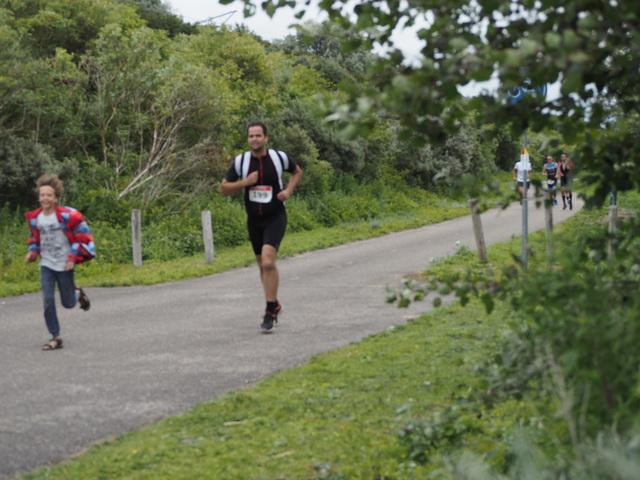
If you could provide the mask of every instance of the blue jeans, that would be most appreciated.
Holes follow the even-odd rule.
[[[59,293],[62,306],[69,309],[75,307],[77,300],[76,288],[74,282],[74,270],[60,272],[52,270],[47,267],[41,267],[40,274],[44,305],[44,315],[47,327],[52,336],[55,337],[60,334],[60,327],[56,311],[55,298],[55,284],[58,284]]]

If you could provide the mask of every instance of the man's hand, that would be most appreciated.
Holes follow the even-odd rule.
[[[281,190],[277,195],[277,199],[282,202],[285,202],[291,196],[291,192],[287,189],[283,189],[285,190]]]
[[[71,260],[68,260],[63,267],[64,271],[69,271],[74,269],[75,265],[75,261]]]
[[[30,263],[35,262],[38,256],[36,252],[30,251],[26,254],[25,258],[25,262],[28,263]]]
[[[253,171],[246,177],[245,181],[247,186],[252,186],[258,183],[259,178],[258,173],[258,171]]]

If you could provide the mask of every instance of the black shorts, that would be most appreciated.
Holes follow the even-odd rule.
[[[263,245],[272,245],[277,251],[284,236],[287,224],[287,216],[285,211],[284,211],[267,216],[257,216],[251,215],[247,217],[247,224],[249,236],[255,255],[261,255]]]

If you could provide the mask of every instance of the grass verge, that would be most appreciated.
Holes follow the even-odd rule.
[[[252,479],[381,479],[448,478],[449,461],[465,451],[474,452],[499,471],[507,464],[513,442],[524,425],[533,430],[543,446],[545,438],[562,435],[562,429],[552,420],[540,421],[540,415],[526,398],[502,400],[490,406],[474,400],[487,388],[477,367],[493,355],[509,316],[509,305],[501,304],[488,316],[479,302],[472,301],[467,307],[451,306],[330,353],[315,356],[301,366],[281,372],[251,387],[228,393],[178,415],[90,448],[86,453],[60,465],[36,471],[25,479],[199,479],[203,478]],[[511,253],[519,252],[520,240],[516,239],[488,248],[493,263],[511,262]],[[475,268],[475,255],[466,253],[446,260],[434,268]],[[544,252],[544,232],[529,237],[533,250]],[[544,261],[542,254],[532,261]]]
[[[130,264],[120,264],[106,263],[98,256],[94,261],[76,267],[76,283],[85,287],[109,287],[153,284],[177,281],[219,273],[256,263],[248,241],[244,246],[230,248],[216,248],[214,264],[205,264],[204,254],[167,261],[146,261],[139,269]],[[400,231],[436,223],[468,214],[469,210],[461,205],[453,207],[427,205],[409,213],[386,216],[364,221],[341,225],[336,227],[315,229],[311,231],[289,232],[285,237],[279,253],[280,258]],[[4,297],[40,291],[38,268],[33,265],[27,265],[22,262],[16,262],[10,266],[11,281],[0,282],[0,297]],[[25,226],[25,246],[26,242],[26,224]],[[100,239],[97,238],[98,251]]]

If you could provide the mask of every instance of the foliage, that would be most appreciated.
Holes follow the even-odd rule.
[[[55,164],[50,151],[46,146],[36,144],[5,132],[0,132],[0,203],[9,202],[13,204],[20,203],[32,198],[38,171],[55,171]]]
[[[344,122],[345,132],[356,134],[369,132],[380,116],[392,115],[399,119],[405,136],[421,143],[445,140],[450,132],[459,129],[469,106],[477,111],[480,124],[510,125],[514,135],[520,135],[528,128],[536,133],[544,129],[560,133],[563,143],[583,145],[574,154],[580,166],[594,173],[585,180],[596,185],[596,204],[600,203],[608,191],[638,188],[640,176],[636,174],[639,157],[638,143],[633,141],[636,126],[627,127],[625,123],[639,111],[636,81],[640,31],[634,4],[620,2],[595,2],[580,0],[569,4],[547,0],[536,1],[482,0],[475,2],[365,2],[351,8],[345,0],[328,0],[318,5],[343,30],[361,32],[361,36],[341,36],[351,48],[380,49],[388,53],[372,61],[364,88],[352,89],[347,100],[335,99],[327,104],[332,119]],[[523,86],[527,80],[534,86],[557,84],[559,96],[548,100],[529,94],[517,103],[509,103],[507,89]],[[394,33],[409,28],[414,30],[422,55],[420,61],[410,63],[394,42]],[[465,105],[460,102],[462,96],[458,88],[473,82],[490,81],[500,85],[496,90],[485,89]],[[268,13],[286,6],[298,9],[298,18],[303,18],[309,2],[267,0],[259,3]],[[245,0],[245,15],[251,15],[258,2]]]
[[[165,207],[179,211],[207,190],[215,189],[232,156],[246,148],[246,123],[257,118],[268,122],[273,146],[279,145],[304,167],[305,176],[298,194],[318,198],[332,190],[332,177],[346,172],[371,182],[391,167],[406,170],[405,181],[428,188],[459,187],[453,179],[464,173],[483,174],[492,170],[494,146],[469,125],[442,148],[424,152],[408,149],[397,119],[382,112],[371,117],[373,124],[370,136],[346,140],[337,126],[324,121],[323,101],[342,103],[350,93],[379,88],[367,78],[369,66],[377,57],[363,42],[367,35],[330,21],[319,24],[307,23],[300,32],[272,45],[242,29],[208,26],[188,26],[172,15],[164,3],[154,0],[127,0],[22,2],[0,1],[0,120],[0,134],[29,143],[52,159],[45,163],[38,154],[26,164],[16,148],[3,160],[23,187],[46,170],[65,170],[63,181],[79,186],[69,189],[71,204],[83,205],[87,201],[107,221],[110,212],[90,200],[115,193],[118,205],[108,202],[116,211],[134,204],[143,208]],[[16,189],[3,198],[16,207],[25,207],[29,200]]]
[[[429,415],[413,417],[403,423],[398,433],[399,440],[407,451],[407,459],[413,461],[421,463],[427,463],[435,452],[445,447],[454,448],[460,445],[462,439],[473,432],[478,427],[474,427],[470,417],[461,415],[458,406],[454,405],[443,409],[437,409]],[[399,409],[399,414],[404,420],[408,406],[404,406]]]
[[[111,23],[120,23],[127,28],[141,27],[141,21],[133,12],[132,8],[121,3],[108,0],[48,0],[44,3],[40,0],[1,0],[0,7],[10,13],[4,17],[8,26],[22,33],[21,39],[25,44],[29,56],[33,55],[40,58],[52,56],[58,48],[73,55],[85,53],[92,45],[102,28]]]
[[[295,55],[295,62],[309,67],[321,73],[322,77],[332,85],[337,86],[344,81],[362,81],[365,77],[367,65],[375,57],[369,50],[363,47],[352,49],[350,45],[358,43],[363,34],[345,29],[339,25],[330,21],[326,21],[320,24],[309,22],[300,27],[295,35],[290,35],[281,40],[275,40],[274,45],[288,53]]]
[[[489,407],[499,399],[511,396],[534,399],[542,410],[563,419],[567,430],[566,445],[575,457],[577,468],[585,461],[588,444],[608,429],[623,437],[633,436],[637,426],[636,414],[640,405],[640,358],[636,346],[640,340],[638,290],[640,279],[640,243],[637,239],[640,226],[634,215],[625,215],[615,235],[608,233],[606,223],[601,221],[604,214],[602,209],[580,214],[578,220],[565,225],[552,238],[552,256],[531,262],[528,271],[521,271],[520,265],[509,265],[508,254],[487,267],[475,262],[466,268],[451,268],[459,259],[453,258],[431,270],[427,278],[406,280],[404,289],[389,292],[388,300],[403,305],[436,294],[435,305],[441,304],[437,295],[455,293],[464,306],[474,297],[480,298],[488,312],[493,311],[500,299],[508,300],[511,311],[508,327],[494,354],[477,368],[487,378],[486,391],[478,397]],[[620,205],[638,209],[640,195],[627,193],[619,198]],[[545,251],[543,237],[530,236],[530,247],[535,251]],[[613,244],[615,255],[607,254]]]
[[[221,197],[216,191],[195,196],[189,205],[169,203],[142,208],[143,267],[139,270],[131,266],[132,252],[130,219],[131,209],[140,207],[134,202],[118,200],[115,192],[104,189],[87,191],[75,197],[78,202],[71,204],[84,214],[94,235],[98,252],[97,259],[79,269],[83,285],[114,286],[191,278],[223,270],[225,265],[242,266],[254,261],[247,239],[244,205],[241,196]],[[287,203],[289,217],[287,240],[283,243],[280,256],[284,256],[434,223],[467,214],[466,207],[444,207],[445,200],[404,184],[397,175],[387,171],[382,178],[371,184],[365,184],[352,177],[341,175],[333,178],[332,188],[341,189],[305,196],[295,194]],[[0,297],[38,290],[37,269],[24,264],[27,231],[22,209],[14,210],[8,204],[0,211],[1,273]],[[214,266],[201,266],[203,255],[201,216],[203,209],[211,212],[216,254]],[[154,273],[146,281],[144,273],[150,270]]]
[[[166,31],[170,39],[180,34],[195,34],[197,31],[197,27],[185,22],[179,17],[172,13],[168,5],[161,0],[130,0],[140,17],[146,21],[148,27]]]

